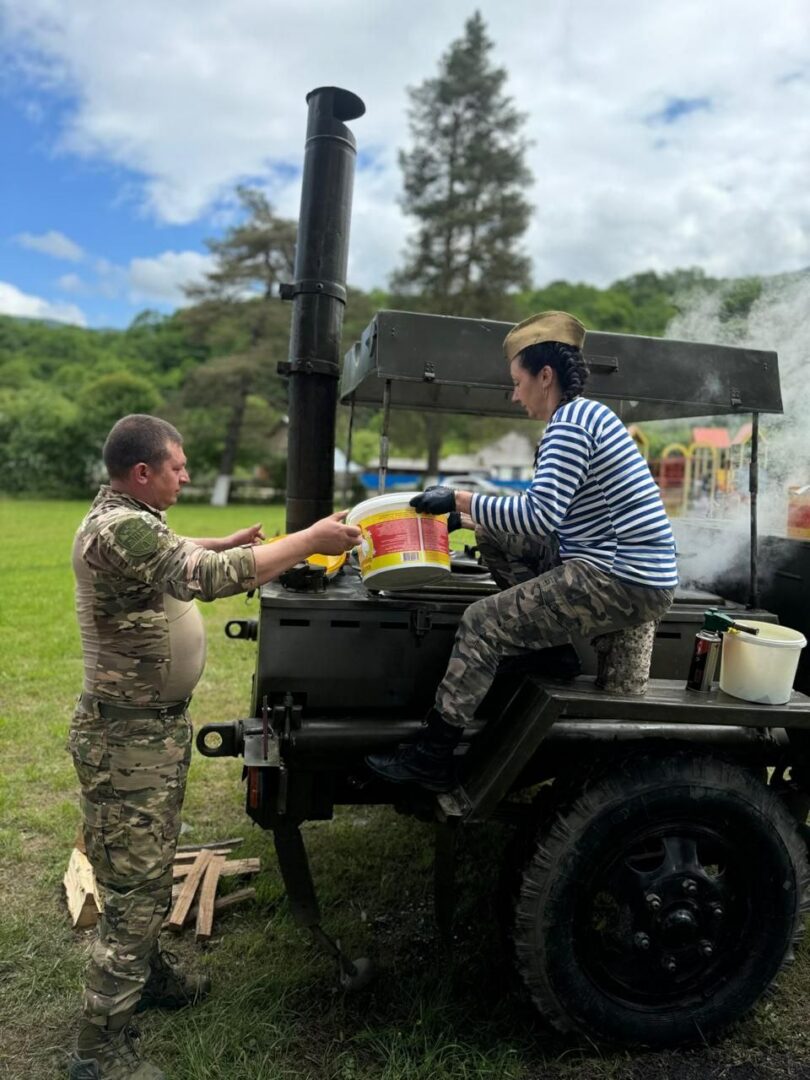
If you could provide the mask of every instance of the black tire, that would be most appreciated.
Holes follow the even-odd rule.
[[[559,1029],[621,1044],[669,1047],[705,1040],[736,1020],[756,1003],[789,958],[799,933],[810,875],[805,848],[794,822],[777,797],[745,769],[712,756],[688,755],[628,758],[610,775],[601,775],[541,829],[535,850],[526,867],[516,908],[514,936],[518,968],[539,1011]]]

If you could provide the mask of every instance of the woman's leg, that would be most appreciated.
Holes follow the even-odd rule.
[[[486,566],[501,589],[506,589],[523,582],[530,580],[560,564],[559,547],[556,535],[546,537],[532,538],[513,534],[492,532],[479,525],[475,529],[477,545]]]
[[[587,637],[658,619],[671,606],[673,591],[632,586],[582,560],[569,560],[546,573],[471,604],[462,617],[445,677],[437,690],[435,708],[448,724],[463,727],[470,722],[490,687],[500,658],[567,642],[575,633]]]

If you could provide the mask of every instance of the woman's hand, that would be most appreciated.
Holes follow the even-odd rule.
[[[435,485],[427,488],[410,500],[410,505],[419,512],[437,515],[446,514],[456,510],[455,490],[445,486]]]

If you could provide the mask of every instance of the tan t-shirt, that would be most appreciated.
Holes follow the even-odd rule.
[[[255,561],[251,548],[235,548],[225,552],[212,552],[176,535],[166,524],[164,514],[104,485],[77,532],[73,549],[73,566],[76,579],[76,605],[84,658],[84,690],[99,697],[130,704],[171,704],[189,697],[202,673],[205,660],[205,639],[202,618],[193,600],[210,600],[248,590],[255,577]]]

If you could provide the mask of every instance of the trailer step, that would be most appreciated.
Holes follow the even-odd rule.
[[[564,721],[568,730],[575,730],[577,723],[659,725],[663,724],[708,725],[753,729],[810,729],[810,698],[794,691],[785,705],[763,705],[737,699],[718,690],[706,693],[687,690],[682,680],[650,679],[646,694],[635,696],[606,692],[596,687],[593,677],[583,676],[566,683],[535,677],[526,677],[499,717],[494,717],[472,741],[467,760],[462,800],[452,791],[446,807],[440,803],[443,812],[468,822],[487,820],[510,790],[528,761],[532,758],[558,721]]]
[[[637,696],[609,693],[596,687],[593,678],[581,677],[562,685],[537,678],[526,680],[532,683],[544,701],[552,701],[560,720],[620,720],[646,722],[704,723],[750,727],[810,728],[810,697],[796,691],[792,692],[790,700],[783,705],[770,705],[751,702],[733,697],[718,689],[706,693],[686,689],[684,680],[650,679],[646,694]]]

